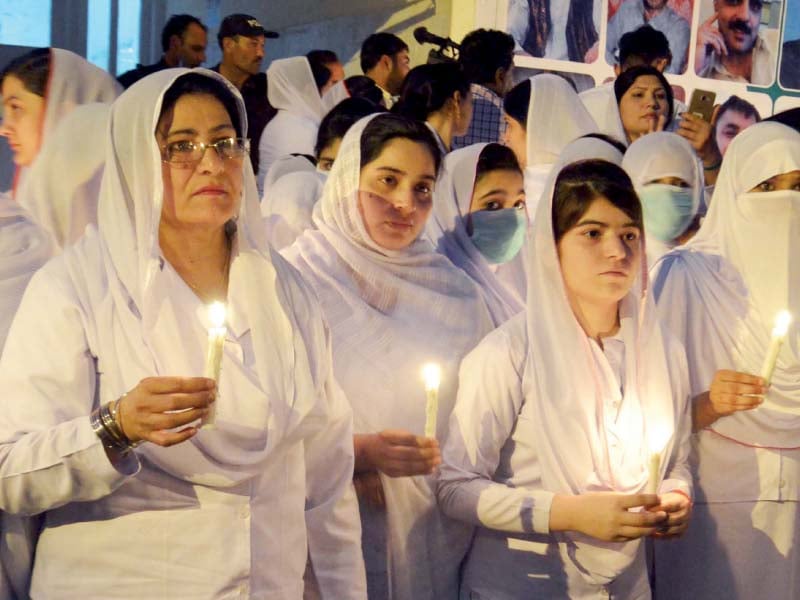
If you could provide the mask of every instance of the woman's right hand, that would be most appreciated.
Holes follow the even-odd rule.
[[[715,375],[708,392],[701,394],[695,398],[693,405],[693,430],[697,431],[710,425],[720,418],[739,411],[755,409],[763,403],[767,388],[765,381],[761,377],[745,373],[728,370],[718,370]]]
[[[191,423],[206,416],[210,405],[215,400],[216,386],[214,380],[201,377],[152,377],[144,379],[121,399],[117,407],[117,417],[118,423],[124,434],[132,443],[147,441],[166,447],[186,441],[197,433],[197,427],[186,427]]]
[[[667,521],[668,515],[664,511],[652,512],[645,510],[659,505],[659,498],[657,494],[625,494],[604,492],[575,495],[555,495],[550,510],[550,531],[576,531],[600,540],[612,542],[624,542],[651,535]],[[646,509],[632,513],[629,509],[639,507]]]
[[[420,437],[404,430],[385,430],[374,434],[357,436],[361,452],[365,459],[361,466],[365,469],[376,469],[391,477],[399,477],[430,474],[441,462],[441,456],[437,439]]]

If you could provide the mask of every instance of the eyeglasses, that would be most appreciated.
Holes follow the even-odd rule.
[[[201,161],[208,148],[213,148],[221,160],[237,159],[243,157],[250,149],[250,140],[246,138],[231,138],[222,139],[209,144],[187,140],[174,141],[162,146],[162,160],[177,167],[190,167]]]

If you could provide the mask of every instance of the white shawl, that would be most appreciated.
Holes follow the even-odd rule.
[[[312,217],[314,207],[321,196],[326,176],[314,170],[305,170],[287,173],[273,184],[270,199],[261,204],[270,244],[276,250],[288,248],[305,230],[314,228]]]
[[[441,365],[443,374],[436,435],[444,444],[448,417],[454,404],[460,359],[493,327],[478,287],[422,236],[403,250],[391,251],[382,248],[369,237],[358,209],[361,135],[374,114],[359,121],[348,130],[314,213],[315,230],[307,230],[284,254],[316,290],[332,332],[335,374],[354,409],[355,432],[374,432],[389,428],[424,434],[426,397],[420,372],[424,363],[434,360]],[[393,599],[456,597],[459,564],[468,546],[469,529],[444,517],[436,505],[432,479],[421,477],[390,478],[381,476],[387,503],[386,512],[363,509],[364,537],[377,536],[388,553],[387,563],[372,568],[386,570]]]
[[[444,173],[436,188],[433,210],[426,231],[440,252],[447,256],[454,264],[464,270],[480,287],[484,295],[495,326],[499,325],[523,310],[525,286],[521,252],[508,264],[496,266],[489,263],[472,242],[467,232],[466,222],[470,209],[475,182],[477,164],[481,153],[488,144],[475,144],[449,153],[444,160]],[[518,280],[516,287],[500,279],[499,271],[512,271]]]
[[[539,208],[526,249],[526,269],[528,276],[527,321],[529,346],[528,367],[533,387],[525,402],[534,404],[536,438],[544,488],[555,493],[578,494],[594,491],[639,492],[645,487],[651,438],[667,444],[663,456],[670,456],[678,422],[684,411],[686,398],[675,397],[670,380],[665,342],[656,315],[654,303],[647,289],[647,274],[643,248],[640,275],[632,290],[620,303],[620,333],[625,345],[624,391],[615,428],[628,432],[621,450],[611,449],[606,423],[612,416],[605,414],[608,396],[617,397],[619,390],[613,372],[603,352],[585,334],[574,315],[567,298],[552,228],[552,204],[556,177],[560,168],[556,167]],[[624,543],[607,543],[576,533],[559,535],[572,549],[570,556],[578,569],[593,584],[606,584],[623,572],[636,556],[641,540]],[[664,459],[661,466],[663,476],[668,461]]]
[[[549,74],[540,74],[530,78],[531,92],[527,115],[526,138],[527,160],[525,172],[526,203],[531,220],[536,216],[537,207],[544,192],[553,166],[568,143],[586,134],[599,131],[597,126],[581,102],[576,92],[567,80],[557,75]]]
[[[663,257],[654,276],[661,311],[683,341],[689,358],[692,392],[696,394],[708,390],[716,370],[727,368],[759,375],[767,352],[776,313],[788,309],[795,317],[779,356],[776,369],[764,403],[755,410],[738,412],[718,420],[710,427],[714,432],[746,445],[774,448],[800,448],[800,291],[800,247],[800,192],[747,193],[758,184],[775,175],[800,169],[800,133],[781,124],[766,122],[750,127],[735,138],[726,153],[708,214],[698,234],[685,246]]]

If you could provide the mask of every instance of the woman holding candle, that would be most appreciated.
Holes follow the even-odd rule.
[[[499,144],[475,144],[452,152],[445,158],[443,178],[436,190],[432,217],[429,222],[428,232],[440,252],[465,271],[480,287],[485,297],[495,325],[499,325],[522,310],[524,306],[525,276],[519,251],[523,244],[528,225],[525,201],[523,175],[512,150]]]
[[[476,285],[422,236],[431,208],[440,159],[439,149],[430,130],[423,123],[387,113],[364,118],[348,130],[313,215],[316,230],[307,230],[284,254],[316,290],[332,332],[334,372],[354,410],[356,466],[356,481],[359,488],[364,550],[370,597],[403,599],[452,598],[457,594],[459,565],[469,542],[470,529],[443,516],[436,505],[430,474],[440,460],[438,440],[424,437],[427,394],[421,372],[424,364],[435,361],[441,369],[441,386],[438,391],[438,438],[442,440],[454,399],[459,359],[491,329],[489,314]]]
[[[479,526],[463,572],[461,598],[597,598],[650,598],[642,537],[654,534],[666,537],[678,536],[688,527],[691,487],[686,461],[688,435],[686,370],[680,346],[662,334],[646,285],[641,209],[630,180],[618,166],[600,159],[575,162],[558,171],[539,207],[524,255],[528,261],[528,294],[526,309],[489,335],[462,362],[457,403],[452,415],[438,488],[439,502],[447,514]],[[658,472],[659,494],[645,493],[654,446],[661,454]]]
[[[43,515],[30,592],[31,597],[219,597],[236,591],[242,597],[300,598],[308,558],[323,594],[338,598],[363,598],[365,589],[351,476],[353,462],[350,411],[332,379],[326,328],[312,294],[288,265],[270,251],[263,235],[254,178],[248,162],[244,104],[236,89],[212,71],[170,69],[149,76],[128,89],[112,107],[98,226],[34,277],[12,327],[0,365],[0,382],[8,392],[0,418],[0,508],[9,512]],[[202,377],[209,327],[207,304],[215,300],[227,302],[227,330],[219,382]],[[201,431],[198,425],[214,401],[217,405],[216,429]]]
[[[776,316],[787,310],[796,318],[800,311],[800,289],[797,275],[800,234],[800,133],[777,123],[760,123],[746,129],[728,147],[708,214],[697,235],[685,246],[666,255],[657,266],[654,286],[664,324],[685,344],[693,400],[693,454],[691,462],[698,489],[694,523],[684,540],[659,549],[656,575],[659,597],[790,598],[800,589],[800,515],[798,502],[800,490],[800,386],[800,342],[796,320],[789,326],[769,385],[760,375],[772,345]]]

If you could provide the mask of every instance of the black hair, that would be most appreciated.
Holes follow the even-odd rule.
[[[602,133],[597,133],[593,132],[593,133],[584,134],[581,138],[592,138],[600,140],[605,142],[617,150],[624,155],[627,150],[627,146],[621,141],[615,137]]]
[[[50,48],[36,48],[10,61],[0,73],[0,85],[7,76],[11,75],[19,79],[26,90],[45,98],[49,76],[51,60]]]
[[[455,63],[422,64],[410,70],[403,82],[399,99],[392,109],[394,113],[425,122],[429,115],[443,108],[445,104],[458,91],[463,99],[470,91],[470,85],[459,65]]]
[[[170,40],[173,35],[177,36],[181,38],[191,24],[196,24],[207,33],[208,29],[198,18],[188,14],[178,14],[170,17],[162,30],[161,39],[162,50],[165,52],[169,49]]]
[[[368,100],[363,98],[348,98],[343,100],[332,109],[322,120],[319,127],[314,153],[318,160],[322,151],[335,140],[343,137],[353,124],[365,116],[378,112],[382,112],[381,108]]]
[[[340,62],[335,52],[328,50],[313,50],[305,54],[312,72],[313,77],[318,90],[321,90],[328,82],[332,75],[328,65]]]
[[[640,76],[654,76],[659,80],[667,96],[668,108],[666,115],[665,128],[669,125],[673,117],[674,103],[673,91],[669,83],[663,74],[655,68],[648,65],[642,65],[633,67],[622,72],[614,81],[614,90],[618,106],[624,95]]]
[[[380,32],[371,35],[365,39],[362,45],[360,53],[360,61],[362,72],[366,73],[377,65],[381,57],[385,55],[393,58],[398,53],[404,50],[408,51],[408,46],[402,39],[395,35],[387,32]]]
[[[437,142],[431,130],[422,122],[399,115],[388,113],[383,113],[373,118],[366,126],[361,136],[361,144],[360,163],[362,168],[377,158],[383,150],[386,144],[392,140],[399,138],[406,139],[423,144],[431,154],[434,162],[437,175],[443,158]]]
[[[164,94],[158,123],[165,113],[172,108],[181,97],[188,94],[208,94],[219,100],[226,110],[238,137],[243,137],[243,130],[237,100],[229,88],[222,82],[214,78],[194,72],[190,72],[177,78]]]
[[[509,147],[496,143],[488,143],[480,153],[476,166],[475,180],[475,184],[484,176],[491,172],[500,170],[513,171],[522,175],[522,170],[514,153]]]
[[[523,127],[527,126],[528,111],[530,103],[531,91],[532,91],[530,79],[526,79],[518,84],[507,93],[504,99],[503,104],[504,111],[507,115],[520,123]]]
[[[672,55],[667,37],[660,31],[655,29],[649,25],[643,25],[638,28],[621,36],[618,47],[618,63],[623,71],[633,66],[644,65],[651,65],[655,60],[666,59],[671,63]]]
[[[578,161],[565,166],[558,174],[555,184],[552,209],[552,224],[554,237],[557,242],[580,221],[595,199],[602,197],[626,214],[637,227],[644,230],[641,204],[630,178],[621,167],[605,160],[592,159]]]
[[[725,102],[721,104],[717,114],[717,123],[724,113],[730,110],[738,112],[742,114],[749,119],[755,119],[756,122],[760,122],[761,118],[760,114],[755,106],[746,100],[736,95],[731,95]]]
[[[485,84],[494,84],[497,69],[509,70],[513,62],[513,55],[515,43],[513,37],[507,33],[497,30],[478,29],[467,34],[460,43],[459,60],[465,75],[470,83]]]
[[[765,119],[765,121],[780,123],[792,128],[799,132],[800,132],[800,107],[797,108],[789,109],[775,114]]]
[[[368,100],[377,105],[382,105],[383,101],[383,93],[374,80],[364,75],[357,75],[346,78],[344,82],[348,92],[352,98],[363,98]]]

